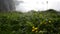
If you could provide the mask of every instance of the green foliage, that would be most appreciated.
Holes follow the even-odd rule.
[[[37,12],[33,10],[30,12],[25,13],[19,12],[0,12],[0,34],[60,34],[60,12],[56,12],[55,10],[50,10],[52,9],[49,10],[40,12],[40,11]]]

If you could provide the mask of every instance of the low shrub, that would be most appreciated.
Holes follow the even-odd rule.
[[[45,11],[39,12],[40,11],[37,12],[33,11],[25,13],[19,12],[1,12],[0,15],[0,34],[60,34],[60,13],[59,15],[60,12],[58,12],[54,10],[55,11],[51,10],[52,11],[48,10],[47,11],[43,12]]]

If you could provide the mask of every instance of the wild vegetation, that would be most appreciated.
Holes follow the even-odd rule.
[[[49,9],[51,10],[41,11],[36,11],[32,10],[31,12],[21,13],[23,12],[14,12],[16,11],[10,12],[0,12],[0,34],[60,34],[60,12],[58,12],[55,10]]]

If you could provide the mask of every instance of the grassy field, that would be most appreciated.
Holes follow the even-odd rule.
[[[49,9],[51,10],[41,11],[36,11],[32,10],[31,12],[27,12],[25,13],[13,11],[14,12],[0,12],[0,34],[60,34],[60,12],[58,12],[55,10]]]

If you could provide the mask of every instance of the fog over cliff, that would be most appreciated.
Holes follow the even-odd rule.
[[[0,11],[14,11],[15,9],[15,5],[14,0],[0,0]]]

